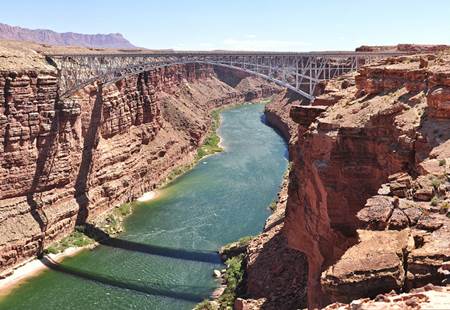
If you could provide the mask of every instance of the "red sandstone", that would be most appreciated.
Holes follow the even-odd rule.
[[[259,79],[217,70],[205,65],[179,65],[151,71],[128,77],[112,85],[104,86],[100,91],[93,85],[61,103],[58,99],[56,71],[38,56],[32,56],[24,70],[11,71],[7,65],[0,73],[0,96],[4,101],[0,106],[0,259],[0,271],[4,274],[11,272],[12,268],[36,256],[44,247],[70,233],[76,224],[92,219],[115,206],[134,199],[158,185],[174,167],[191,161],[196,149],[201,143],[210,125],[209,114],[212,108],[268,96],[280,90]],[[235,77],[236,83],[233,87],[222,81],[219,76]]]

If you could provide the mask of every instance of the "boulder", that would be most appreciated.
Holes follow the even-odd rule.
[[[414,242],[410,234],[410,230],[406,229],[401,231],[371,231],[363,230],[359,231],[360,242],[347,250],[344,254],[337,262],[322,273],[321,282],[323,288],[334,302],[348,302],[363,297],[374,297],[379,294],[388,292],[392,290],[398,290],[402,288],[406,277],[406,273],[404,267],[404,253],[412,249]]]
[[[417,287],[425,285],[429,283],[440,285],[444,280],[449,279],[449,275],[444,271],[448,269],[448,265],[450,262],[450,228],[449,221],[447,221],[446,225],[430,234],[425,234],[421,243],[416,249],[412,250],[408,256],[408,269],[409,273],[408,280],[408,287]]]
[[[365,207],[358,212],[357,217],[361,222],[363,228],[367,228],[375,230],[382,230],[387,227],[388,221],[391,216],[394,209],[394,198],[390,197],[378,195],[368,199]]]

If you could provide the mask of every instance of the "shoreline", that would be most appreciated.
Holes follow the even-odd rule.
[[[13,290],[28,279],[38,275],[44,271],[50,269],[44,263],[42,258],[34,258],[14,268],[11,273],[0,280],[0,299],[4,298]],[[85,250],[92,250],[99,245],[96,241],[95,243],[86,246],[76,247],[70,247],[57,254],[47,254],[43,256],[59,263],[66,258],[74,256]],[[266,104],[269,99],[265,98],[260,101],[254,102],[247,102],[230,104],[211,110],[211,117],[213,111],[218,111],[219,114],[225,110],[249,104]],[[184,170],[181,174],[172,179],[167,183],[163,182],[161,188],[165,187],[179,177],[195,167],[200,161],[205,158],[221,152],[215,152],[211,154],[208,154],[197,160],[194,159],[192,163],[188,165],[189,169]],[[153,200],[160,196],[159,190],[154,190],[147,192],[134,201],[141,203]],[[222,120],[219,118],[215,134],[220,138],[218,145],[222,149],[221,153],[225,151],[225,149],[221,143],[223,139],[219,134],[218,131]],[[212,132],[208,131],[206,137]],[[195,151],[196,152],[199,150],[201,146]],[[113,210],[112,208],[109,212]]]
[[[208,298],[196,304],[193,310],[199,310],[210,309],[209,307],[216,309],[223,305],[221,301],[222,296],[226,293],[228,286],[226,275],[230,267],[226,265],[226,261],[231,258],[237,258],[245,253],[249,242],[265,233],[268,223],[275,215],[278,209],[279,197],[280,194],[283,190],[284,184],[287,188],[289,165],[288,166],[285,175],[283,176],[277,196],[277,208],[271,212],[271,213],[266,219],[263,228],[260,233],[254,236],[247,236],[251,239],[242,242],[242,238],[223,246],[219,251],[231,245],[235,253],[224,257],[223,252],[220,256],[222,261],[226,266],[225,269],[218,271],[217,276],[215,269],[213,275],[217,281],[218,285]],[[289,153],[289,142],[290,138],[284,131],[280,130],[279,125],[268,120],[264,123],[270,127],[280,135],[284,141],[284,142]],[[263,113],[266,115],[272,113],[265,108]],[[265,100],[258,103],[265,104],[271,103]],[[236,296],[234,302],[240,297]],[[243,264],[244,258],[242,258],[241,264]],[[245,266],[241,265],[243,269],[245,271]],[[289,158],[287,162],[290,162]]]
[[[62,262],[66,258],[72,257],[78,254],[83,251],[88,250],[92,250],[99,244],[95,243],[87,246],[79,247],[70,247],[66,249],[62,252],[55,254],[47,254],[42,258],[34,258],[15,269],[11,274],[0,280],[0,299],[7,296],[10,292],[16,288],[26,280],[38,275],[44,271],[50,269],[43,261],[46,257],[58,263]]]
[[[153,200],[159,196],[159,192],[155,190],[147,192],[145,192],[142,196],[135,200],[138,202],[147,202]]]
[[[86,246],[76,247],[72,246],[67,248],[61,252],[56,254],[49,253],[44,255],[43,258],[35,258],[28,261],[14,269],[11,273],[0,280],[0,299],[8,295],[13,290],[28,279],[38,275],[49,268],[43,261],[46,257],[60,264],[65,259],[76,255],[85,250],[94,250],[99,244],[96,242]],[[142,202],[148,202],[158,197],[160,193],[157,191],[151,191],[145,193],[135,201]]]

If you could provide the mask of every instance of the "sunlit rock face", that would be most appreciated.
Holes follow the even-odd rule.
[[[13,267],[37,255],[45,245],[70,233],[76,224],[93,218],[117,205],[134,199],[153,188],[166,177],[172,168],[192,160],[196,149],[203,140],[210,125],[209,113],[213,108],[268,96],[281,90],[257,78],[239,75],[232,86],[218,78],[224,72],[207,65],[180,65],[150,71],[126,78],[112,85],[101,86],[90,85],[73,96],[62,101],[58,101],[58,80],[56,71],[39,57],[31,69],[15,70],[5,67],[0,73],[0,165],[0,271],[4,274],[9,273]]]
[[[298,124],[298,141],[292,153],[293,169],[290,175],[285,227],[284,231],[290,246],[306,254],[308,262],[308,299],[310,307],[321,306],[333,301],[348,302],[355,298],[375,296],[393,289],[404,290],[429,283],[443,284],[445,271],[438,271],[438,267],[447,264],[448,254],[445,249],[446,231],[446,214],[427,214],[427,206],[437,203],[444,206],[448,198],[446,184],[436,189],[422,179],[444,175],[445,160],[448,154],[447,144],[450,121],[447,111],[447,92],[450,58],[446,54],[438,56],[431,54],[393,58],[363,68],[356,74],[351,74],[332,81],[325,87],[324,94],[308,107],[294,106],[291,110],[291,116]],[[417,243],[417,231],[424,231],[423,243]],[[430,263],[429,257],[442,257]],[[434,227],[431,223],[438,223],[441,227]],[[434,220],[426,220],[429,215]]]

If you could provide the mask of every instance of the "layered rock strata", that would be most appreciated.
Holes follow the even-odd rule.
[[[305,306],[307,297],[309,308],[320,307],[336,301],[329,309],[377,309],[407,307],[414,309],[425,308],[436,302],[441,303],[450,297],[448,290],[441,286],[449,283],[449,228],[450,183],[446,175],[450,159],[448,148],[449,116],[447,108],[447,65],[450,61],[449,56],[432,54],[388,59],[378,64],[362,68],[357,74],[347,74],[324,85],[323,93],[312,104],[286,93],[280,94],[266,109],[266,119],[290,139],[289,152],[293,165],[289,178],[289,192],[281,191],[277,209],[267,222],[263,233],[251,241],[246,252],[246,297],[236,299],[235,309],[291,309]],[[417,293],[417,288],[429,283],[440,286],[425,287],[426,293]],[[397,294],[413,290],[411,294]]]
[[[419,289],[415,289],[409,293],[397,294],[394,292],[380,295],[373,299],[366,298],[355,300],[350,304],[334,303],[324,308],[326,310],[349,310],[353,309],[366,310],[395,310],[399,309],[416,310],[435,310],[450,309],[450,287],[437,287],[432,285],[428,285]]]
[[[322,306],[332,301],[349,301],[356,298],[369,297],[392,290],[403,291],[429,283],[444,284],[447,278],[448,243],[446,210],[447,192],[445,173],[448,151],[449,128],[448,97],[450,58],[446,53],[392,58],[361,69],[358,74],[345,76],[327,85],[324,93],[310,106],[297,106],[291,109],[291,117],[298,125],[298,142],[295,146],[286,212],[285,231],[289,246],[304,252],[308,261],[308,307]],[[441,183],[436,189],[431,185],[433,177],[439,177]],[[440,211],[430,211],[430,205],[439,205]],[[398,176],[399,171],[407,174]]]
[[[33,52],[25,61],[29,66],[17,66],[14,72],[6,64],[0,72],[0,192],[0,272],[8,274],[14,267],[39,254],[46,245],[70,233],[76,224],[89,220],[117,205],[133,199],[152,189],[165,178],[174,167],[191,161],[210,126],[209,114],[212,109],[228,104],[269,96],[281,90],[259,79],[242,76],[236,78],[237,83],[232,86],[217,78],[224,73],[206,65],[179,65],[151,71],[128,77],[112,85],[87,87],[74,96],[61,102],[58,98],[58,83],[56,71]],[[22,59],[15,58],[15,62],[21,63]]]
[[[373,52],[392,51],[411,52],[416,53],[439,52],[446,51],[450,50],[450,45],[438,45],[406,44],[400,44],[392,46],[370,46],[364,45],[359,47],[354,50],[360,52]]]

